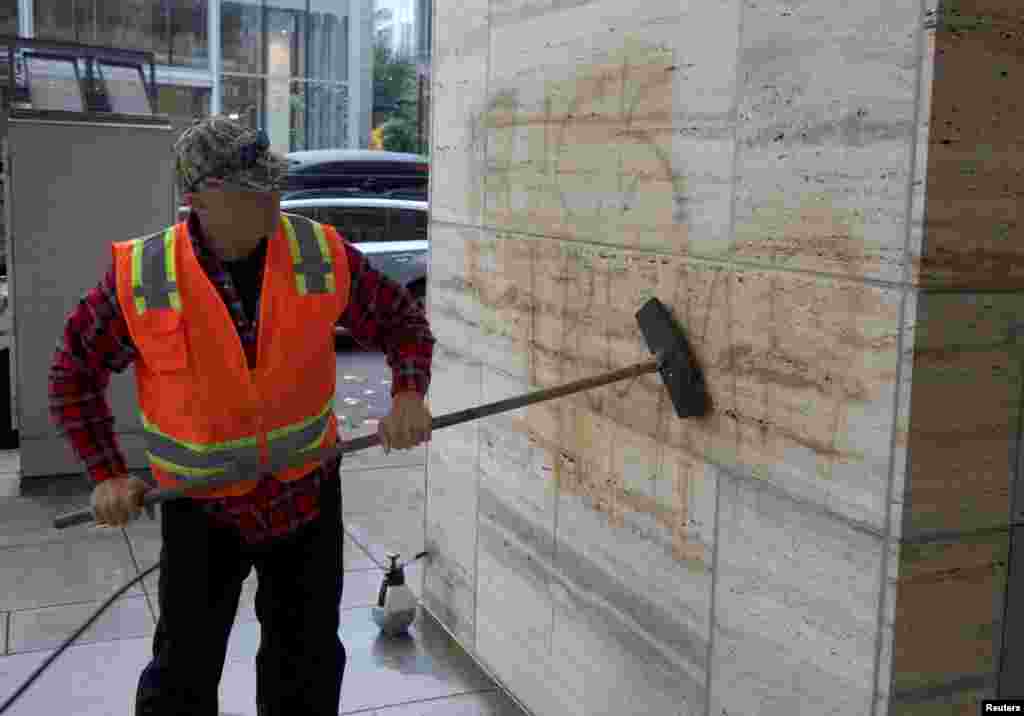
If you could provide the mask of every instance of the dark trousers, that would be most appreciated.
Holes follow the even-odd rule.
[[[256,659],[258,716],[338,716],[346,652],[338,634],[343,578],[340,480],[336,477],[322,482],[320,517],[291,534],[262,545],[248,546],[232,528],[215,525],[197,502],[186,499],[161,503],[163,541],[159,579],[160,614],[153,642],[153,659],[141,674],[136,697],[136,716],[217,716],[218,692],[229,637],[236,615],[243,582],[255,565],[258,581],[255,608],[261,627],[261,641]]]

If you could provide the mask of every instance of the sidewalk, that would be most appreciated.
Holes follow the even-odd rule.
[[[0,704],[115,591],[157,561],[160,547],[160,524],[143,517],[122,530],[80,526],[57,531],[51,524],[57,514],[87,506],[91,489],[84,476],[38,479],[19,489],[17,451],[0,452],[0,632]],[[357,543],[346,527],[345,578],[340,633],[349,656],[342,690],[341,713],[374,716],[519,716],[523,715],[424,609],[411,631],[412,639],[393,640],[380,637],[370,613],[382,580],[380,553],[385,547]],[[156,590],[158,571],[154,573],[125,593],[37,679],[4,716],[74,713],[78,716],[129,716],[133,713],[135,685],[151,654],[151,639],[156,623]],[[259,625],[254,613],[255,571],[245,585],[221,681],[221,716],[255,716],[255,654],[259,644]],[[380,469],[372,454],[351,460],[342,475]],[[408,469],[423,471],[423,447],[419,456]]]

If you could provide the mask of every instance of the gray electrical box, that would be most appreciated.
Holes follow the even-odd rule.
[[[48,375],[67,317],[84,295],[100,281],[112,264],[111,244],[156,232],[175,223],[173,145],[175,137],[169,119],[152,114],[152,89],[146,87],[140,61],[133,66],[123,52],[105,54],[101,48],[64,47],[26,41],[23,50],[25,87],[15,90],[7,130],[8,230],[10,293],[13,315],[14,368],[22,477],[82,473],[86,470],[49,418]],[[131,470],[148,469],[132,367],[123,374],[113,374],[106,394],[121,450]]]

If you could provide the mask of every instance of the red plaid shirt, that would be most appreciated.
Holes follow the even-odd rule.
[[[105,395],[111,372],[123,373],[138,356],[117,300],[114,268],[112,264],[102,281],[85,295],[68,318],[51,366],[49,386],[50,417],[96,482],[128,473],[113,428],[113,419]],[[391,395],[412,389],[425,397],[429,385],[434,339],[425,316],[408,291],[373,268],[361,253],[343,238],[351,274],[351,297],[340,321],[360,344],[384,351],[393,376]],[[318,516],[320,482],[327,477],[338,477],[340,458],[323,465],[306,478],[285,483],[264,475],[254,490],[242,496],[203,500],[204,505],[217,522],[235,527],[247,542],[256,543],[291,532]],[[199,262],[219,292],[233,318],[251,366],[255,364],[255,354],[259,297],[266,242],[248,259],[226,267],[206,245],[196,215],[190,214],[188,221],[190,238]]]

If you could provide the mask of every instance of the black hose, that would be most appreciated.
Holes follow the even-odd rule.
[[[44,661],[26,681],[21,684],[17,691],[0,706],[0,714],[4,714],[24,692],[55,659],[69,646],[86,631],[103,612],[108,609],[113,602],[127,590],[160,567],[159,561],[126,584],[115,593],[70,637],[52,654]]]
[[[0,707],[0,715],[6,712],[13,704],[50,665],[55,659],[90,627],[100,615],[106,611],[117,598],[130,588],[159,568],[160,564],[156,563],[123,586],[110,597],[106,601],[87,621],[38,667]],[[427,555],[429,552],[423,551],[407,562],[403,567]]]

